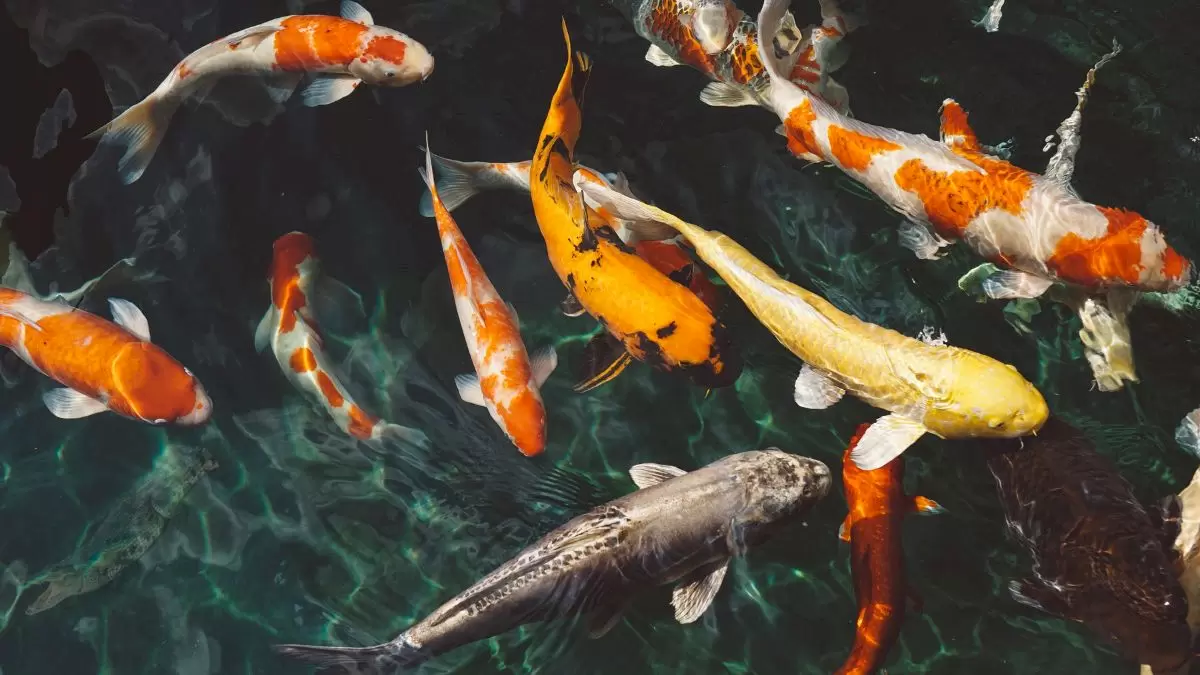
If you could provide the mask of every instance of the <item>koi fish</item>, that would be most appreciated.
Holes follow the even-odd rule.
[[[189,370],[152,342],[147,318],[138,307],[127,300],[110,297],[109,304],[114,318],[112,322],[59,301],[45,301],[18,290],[0,287],[0,342],[36,370],[65,386],[45,393],[42,399],[51,413],[62,419],[82,418],[108,410],[126,417],[154,424],[198,425],[207,422],[212,414],[212,402],[200,383]]]
[[[1028,549],[1033,559],[1034,578],[1009,584],[1016,601],[1049,614],[1082,623],[1157,674],[1186,672],[1191,656],[1187,601],[1167,552],[1161,527],[1139,503],[1131,488],[1110,459],[1095,450],[1088,438],[1065,422],[1053,417],[1036,437],[1018,443],[997,443],[989,451],[988,465],[994,477],[1009,529]]]
[[[869,471],[886,465],[927,432],[946,439],[1018,437],[1037,432],[1049,414],[1044,398],[1014,367],[977,352],[946,345],[937,340],[917,340],[842,312],[822,297],[785,280],[727,235],[712,232],[610,189],[580,182],[578,188],[624,219],[662,223],[683,235],[707,265],[716,271],[778,340],[805,363],[795,383],[794,397],[798,406],[818,410],[832,406],[848,392],[870,405],[890,412],[876,421],[853,448],[851,458],[860,469]]]
[[[851,654],[835,675],[864,675],[877,672],[884,663],[900,632],[904,619],[909,593],[905,576],[902,537],[903,517],[908,513],[936,514],[944,511],[940,505],[924,497],[908,498],[903,491],[904,467],[903,457],[898,457],[882,467],[871,471],[860,470],[851,459],[852,451],[871,425],[861,424],[852,438],[843,458],[843,476],[845,495],[849,510],[838,536],[851,544],[851,569],[859,608],[856,624],[856,634]]]
[[[494,420],[525,456],[541,454],[545,446],[545,408],[539,389],[557,365],[557,355],[552,345],[539,350],[531,359],[521,338],[516,310],[500,297],[449,212],[440,201],[433,177],[431,152],[426,148],[426,168],[421,173],[429,189],[459,318],[475,370],[474,375],[458,375],[455,380],[460,397],[465,402],[486,407]]]
[[[592,65],[585,54],[572,52],[565,21],[563,31],[568,51],[568,61],[550,107],[530,169],[532,203],[552,267],[583,310],[600,321],[604,328],[623,344],[632,357],[662,370],[683,372],[699,385],[711,388],[732,385],[741,371],[742,361],[733,348],[727,330],[698,296],[663,274],[637,255],[594,210],[588,208],[572,184],[573,150],[581,129],[581,110],[574,91],[582,92]]]
[[[637,33],[652,44],[644,57],[650,63],[659,67],[690,66],[714,80],[701,91],[700,100],[708,105],[720,107],[759,106],[770,108],[767,90],[771,84],[758,55],[757,24],[729,0],[615,0],[613,4],[634,26]],[[843,37],[859,25],[858,21],[841,12],[835,0],[821,0],[822,25],[799,29],[790,13],[786,14],[783,24],[772,36],[773,48],[783,55],[793,82],[829,102],[844,113],[850,113],[846,89],[828,76],[845,62],[844,52],[838,49]]]
[[[365,441],[379,441],[389,437],[423,446],[427,441],[425,434],[418,430],[386,422],[370,414],[359,405],[339,380],[324,349],[316,318],[324,313],[313,308],[319,304],[348,306],[347,296],[355,300],[357,296],[335,280],[320,275],[312,238],[301,232],[289,232],[274,242],[269,284],[272,302],[259,324],[255,334],[255,347],[260,352],[270,348],[286,378],[299,390],[322,405],[342,431],[355,438]]]
[[[683,248],[678,237],[664,240],[641,240],[626,221],[606,212],[603,207],[585,198],[585,204],[596,213],[602,223],[611,227],[619,239],[634,249],[635,253],[669,278],[690,289],[715,313],[719,308],[720,297],[716,287],[696,262]],[[433,155],[433,164],[438,170],[437,191],[447,210],[452,211],[482,190],[499,189],[528,192],[530,161],[506,163],[464,162]],[[612,380],[628,366],[632,359],[621,341],[606,332],[600,332],[584,348],[583,377],[574,388],[576,392],[584,393]],[[633,196],[624,173],[604,173],[582,166],[576,166],[585,180],[597,182]],[[567,316],[581,316],[587,312],[569,292],[560,308]],[[422,197],[419,211],[427,217],[432,217],[433,211],[430,192],[426,191]]]
[[[352,93],[360,85],[403,86],[427,79],[434,70],[434,59],[423,45],[398,31],[374,24],[371,14],[355,1],[342,0],[340,17],[321,15],[293,15],[275,19],[221,38],[189,54],[172,71],[150,95],[87,137],[102,138],[127,147],[117,166],[125,183],[136,182],[150,162],[175,111],[191,96],[202,98],[216,81],[228,75],[256,74],[268,77],[270,92],[277,102],[287,101],[307,74],[312,81],[299,92],[305,106],[318,106],[333,103]]]
[[[1172,291],[1187,285],[1192,265],[1168,245],[1158,227],[1134,211],[1092,205],[1076,196],[1069,183],[1070,161],[1039,175],[985,153],[960,104],[948,98],[941,108],[941,141],[849,119],[819,98],[787,81],[783,67],[759,34],[760,49],[770,80],[770,102],[781,121],[790,152],[803,160],[832,163],[909,219],[900,237],[920,258],[933,259],[949,240],[962,240],[984,258],[1010,268],[988,281],[992,297],[1038,297],[1056,280],[1098,291],[1121,287],[1145,291]],[[767,0],[758,20],[764,35],[776,32],[791,0]]]
[[[676,582],[672,600],[676,621],[685,624],[697,621],[712,604],[733,558],[764,542],[806,513],[829,492],[830,469],[819,461],[771,449],[733,454],[691,472],[667,465],[638,464],[629,471],[639,490],[604,504],[560,526],[386,644],[362,648],[291,645],[275,646],[277,652],[309,663],[361,673],[387,673],[416,666],[453,649],[506,632],[524,624],[586,613],[590,636],[600,638],[619,623],[625,610],[634,599],[658,586]]]

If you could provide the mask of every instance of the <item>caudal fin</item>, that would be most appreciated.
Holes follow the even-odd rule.
[[[394,641],[377,646],[361,648],[351,648],[297,645],[275,645],[274,650],[279,654],[325,668],[342,667],[349,671],[363,675],[383,675],[401,668],[408,668],[421,664],[430,656],[411,643],[402,635]]]
[[[378,431],[378,437],[382,440],[389,440],[403,442],[423,449],[428,447],[430,443],[428,436],[422,430],[391,423],[386,423],[381,425]]]
[[[447,211],[453,211],[479,192],[482,172],[490,167],[490,162],[462,162],[431,154],[432,165],[437,167],[436,191]],[[421,215],[433,218],[434,212],[431,192],[427,189],[420,199],[419,206]],[[427,148],[422,148],[423,151],[428,152]],[[431,175],[428,180],[434,180]]]
[[[171,118],[178,107],[178,103],[170,99],[161,98],[152,94],[126,110],[116,118],[87,136],[91,140],[102,138],[103,142],[111,142],[125,146],[125,151],[118,164],[118,170],[124,183],[129,184],[139,179],[152,159],[164,135]]]

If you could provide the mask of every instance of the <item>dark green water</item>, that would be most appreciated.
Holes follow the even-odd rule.
[[[498,290],[520,313],[527,345],[558,344],[561,365],[542,390],[549,408],[548,450],[534,460],[521,457],[481,409],[458,402],[452,377],[470,369],[432,222],[417,215],[419,145],[427,129],[435,152],[458,159],[528,160],[564,62],[559,17],[595,62],[577,160],[605,171],[625,170],[636,192],[689,220],[729,233],[765,261],[849,312],[911,335],[936,326],[954,343],[1012,363],[1043,392],[1054,412],[1089,432],[1147,501],[1181,489],[1196,466],[1171,440],[1176,423],[1200,402],[1200,317],[1141,305],[1131,317],[1140,383],[1112,395],[1092,391],[1073,316],[1062,306],[1045,306],[1026,335],[1009,326],[1000,303],[979,304],[956,289],[956,279],[979,262],[961,246],[939,262],[919,261],[896,243],[899,217],[832,169],[805,165],[788,155],[769,111],[708,108],[695,99],[706,79],[690,70],[654,68],[642,60],[647,44],[604,2],[448,0],[371,5],[377,22],[400,28],[431,48],[439,62],[435,76],[419,87],[358,93],[331,107],[290,109],[261,125],[265,101],[250,94],[180,112],[147,175],[130,187],[118,183],[113,152],[101,150],[74,173],[69,206],[53,223],[58,243],[32,264],[39,290],[73,288],[129,255],[143,278],[107,287],[83,306],[106,316],[104,295],[127,297],[145,310],[156,341],[196,372],[218,410],[203,429],[154,429],[111,415],[58,421],[39,402],[49,380],[20,367],[0,395],[0,559],[8,568],[0,598],[0,668],[4,674],[305,673],[269,651],[278,642],[365,644],[389,639],[544,533],[585,509],[634,489],[626,470],[641,461],[695,468],[733,452],[773,445],[838,466],[850,432],[879,413],[849,398],[825,412],[798,409],[791,401],[797,362],[732,298],[725,314],[748,364],[736,386],[711,393],[635,364],[615,382],[582,397],[570,389],[592,322],[559,315],[562,288],[547,261],[527,197],[511,193],[481,195],[455,215]],[[1084,198],[1137,210],[1158,223],[1184,256],[1200,258],[1200,96],[1195,87],[1200,8],[1181,0],[1154,3],[1007,1],[1000,33],[972,27],[986,7],[977,1],[868,5],[870,24],[850,36],[851,57],[839,74],[859,119],[935,136],[939,103],[952,95],[964,105],[985,144],[1013,138],[1015,164],[1043,168],[1042,141],[1070,111],[1085,72],[1116,36],[1127,50],[1102,71],[1086,115],[1075,185]],[[440,657],[420,673],[829,673],[850,651],[855,611],[846,547],[835,534],[846,509],[839,482],[806,522],[734,565],[712,610],[690,627],[673,622],[667,589],[646,595],[608,636],[595,642],[570,623],[521,629]],[[925,439],[907,453],[910,490],[939,500],[947,514],[908,520],[905,533],[910,581],[924,599],[924,612],[910,614],[888,673],[1130,673],[1136,670],[1081,627],[1023,608],[1008,596],[1006,582],[1029,572],[1025,554],[1006,538],[990,475],[975,444]],[[285,381],[272,357],[254,352],[253,329],[268,304],[266,277],[274,238],[293,229],[313,234],[326,272],[361,292],[370,315],[352,332],[329,341],[353,392],[384,418],[423,429],[434,443],[429,453],[377,455],[349,440]],[[114,105],[126,106],[147,93],[184,53],[248,25],[293,12],[337,12],[332,2],[8,0],[7,7],[36,54],[52,64],[76,48],[95,61]],[[121,522],[155,530],[135,496],[171,483],[188,448],[204,448],[220,465],[192,488],[146,553],[105,586],[30,617],[24,612],[42,590],[32,581],[57,563],[124,536]]]

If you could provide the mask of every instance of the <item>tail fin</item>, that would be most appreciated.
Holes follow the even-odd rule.
[[[480,191],[481,173],[490,167],[490,162],[468,162],[458,161],[431,154],[432,164],[437,167],[436,191],[447,211],[453,211]],[[427,189],[420,199],[419,207],[421,215],[428,217],[434,217],[432,194]],[[429,152],[426,146],[422,151]],[[431,174],[428,180],[434,180]]]
[[[138,180],[152,159],[164,135],[171,118],[180,105],[174,98],[162,98],[152,94],[126,110],[116,118],[86,137],[91,140],[100,138],[124,145],[126,149],[118,164],[118,169],[125,184],[130,184]]]
[[[377,432],[378,437],[382,440],[391,440],[398,441],[424,449],[428,447],[431,442],[428,437],[422,430],[391,423],[384,423]]]
[[[783,71],[779,60],[774,51],[774,37],[779,33],[781,26],[790,4],[790,0],[766,0],[758,17],[758,53],[773,85],[779,82],[787,81],[787,76]]]
[[[403,634],[394,641],[377,646],[361,648],[349,648],[299,645],[275,645],[274,650],[279,654],[325,668],[332,667],[354,668],[356,673],[380,675],[392,672],[397,669],[416,666],[428,659],[430,655],[408,641]]]

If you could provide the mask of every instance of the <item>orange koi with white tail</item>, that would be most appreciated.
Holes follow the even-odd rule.
[[[188,369],[150,341],[149,323],[141,310],[131,302],[114,298],[108,300],[114,316],[113,322],[59,301],[46,301],[17,290],[0,287],[0,343],[38,371],[66,386],[46,393],[43,398],[48,409],[59,418],[72,419],[85,417],[108,410],[130,418],[154,424],[198,425],[210,420],[213,404],[201,384]]]
[[[148,166],[176,109],[191,96],[202,97],[217,80],[228,75],[258,75],[268,77],[272,96],[280,103],[290,97],[306,74],[312,80],[299,92],[305,106],[317,106],[336,102],[364,83],[381,86],[404,86],[430,77],[435,61],[423,45],[398,31],[375,25],[371,14],[356,2],[345,0],[341,3],[341,16],[313,15],[290,15],[248,28],[210,43],[184,58],[152,93],[88,137],[103,137],[126,147],[118,166],[124,183],[134,183]]]
[[[366,412],[353,398],[336,376],[323,347],[323,341],[317,326],[314,308],[318,281],[327,289],[344,289],[341,285],[331,279],[318,277],[318,262],[314,252],[313,240],[307,235],[299,232],[291,232],[275,240],[270,280],[272,303],[259,325],[255,337],[255,345],[260,352],[270,347],[285,376],[298,389],[321,403],[332,417],[339,428],[354,438],[366,441],[378,441],[389,438],[421,445],[427,441],[425,435],[418,430],[386,422]]]
[[[545,408],[539,389],[557,365],[557,355],[552,345],[538,351],[531,359],[522,340],[516,311],[502,299],[490,281],[449,212],[440,200],[434,180],[431,153],[426,148],[426,165],[421,174],[428,186],[457,311],[475,371],[473,375],[458,375],[455,380],[462,401],[486,407],[494,420],[525,456],[541,454],[545,447]]]

